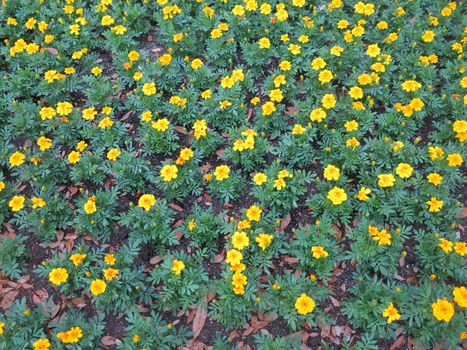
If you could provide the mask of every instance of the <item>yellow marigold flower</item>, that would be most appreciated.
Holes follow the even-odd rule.
[[[452,252],[453,248],[453,243],[450,241],[444,238],[440,238],[437,246],[447,254],[451,252]]]
[[[347,195],[345,191],[341,188],[335,186],[328,192],[327,197],[333,204],[334,205],[339,205],[341,204],[347,200]]]
[[[431,173],[426,176],[428,182],[436,186],[440,185],[442,181],[442,177],[440,174],[436,173]]]
[[[261,217],[262,211],[263,210],[259,207],[255,205],[253,205],[249,207],[246,212],[246,217],[247,215],[248,220],[253,221],[259,222]]]
[[[97,112],[94,107],[89,107],[91,108],[86,108],[82,110],[82,118],[89,121],[94,120],[94,119],[97,114]]]
[[[437,299],[437,301],[436,302],[432,304],[432,312],[434,317],[439,321],[445,322],[449,322],[453,316],[454,314],[454,306],[452,302],[450,302],[445,298],[441,299]]]
[[[33,344],[33,350],[49,350],[50,348],[51,343],[50,343],[49,339],[45,338],[46,339],[40,339],[36,340]]]
[[[155,121],[151,124],[152,128],[153,128],[158,131],[163,132],[167,130],[169,128],[170,122],[167,118],[163,118]]]
[[[388,23],[385,21],[381,21],[377,23],[376,28],[380,30],[384,30],[388,28]]]
[[[256,185],[261,185],[267,181],[267,175],[263,173],[256,173],[253,178],[254,181]]]
[[[242,259],[243,258],[242,253],[235,249],[230,249],[232,250],[227,251],[226,256],[226,260],[224,261],[232,266],[239,265]]]
[[[45,200],[41,198],[37,197],[33,197],[32,199],[31,197],[32,204],[33,202],[32,207],[33,209],[40,208],[44,207],[47,204]]]
[[[402,89],[407,92],[413,92],[418,90],[422,85],[416,81],[414,80],[408,80],[402,83]]]
[[[279,178],[275,180],[274,181],[274,188],[280,191],[281,190],[285,188],[286,187],[286,183],[283,178]]]
[[[198,58],[194,59],[191,63],[191,67],[195,70],[197,70],[203,66],[203,61],[201,59]]]
[[[264,116],[268,116],[272,114],[272,113],[276,111],[276,108],[273,102],[269,101],[264,104],[263,103],[262,110],[262,115]]]
[[[103,274],[106,281],[111,281],[117,277],[120,271],[121,270],[110,268],[106,269],[103,269]]]
[[[70,164],[74,164],[79,162],[80,161],[81,153],[76,151],[73,151],[68,154],[67,158]]]
[[[194,230],[195,228],[196,230],[197,225],[195,219],[191,219],[188,224],[188,229],[190,232]]]
[[[360,142],[354,137],[351,138],[347,140],[346,141],[346,147],[349,147],[354,149],[359,146],[360,146]]]
[[[350,88],[349,92],[349,96],[354,99],[357,100],[362,98],[363,96],[363,91],[360,87],[356,86],[354,86]]]
[[[390,174],[381,174],[379,175],[378,176],[378,186],[385,188],[393,187],[395,182],[395,178],[394,175]]]
[[[41,151],[44,151],[52,147],[52,140],[46,137],[42,136],[36,142],[39,147]]]
[[[102,129],[106,129],[112,127],[114,123],[114,121],[109,117],[105,117],[98,123],[98,127]]]
[[[106,283],[106,282],[100,279],[96,279],[92,281],[90,285],[90,290],[92,294],[92,295],[97,296],[102,294],[105,292],[107,284]]]
[[[455,287],[453,290],[454,301],[462,308],[467,308],[467,288],[463,286],[459,287]]]
[[[274,81],[273,81],[276,88],[286,84],[286,77],[282,74],[281,74],[274,78]]]
[[[71,255],[69,259],[69,260],[73,262],[74,266],[78,266],[86,259],[87,255],[88,254],[82,254],[76,253],[72,255]]]
[[[211,98],[212,96],[212,91],[209,89],[204,90],[201,94],[201,97],[206,100]]]
[[[435,39],[436,33],[430,30],[426,30],[422,35],[421,40],[425,42],[431,42]]]
[[[318,108],[314,109],[310,112],[309,117],[311,121],[320,122],[321,122],[326,118],[327,114],[322,108]]]
[[[261,49],[266,49],[270,48],[271,44],[270,45],[270,40],[268,38],[264,37],[259,40],[258,44]]]
[[[340,175],[340,169],[337,167],[333,165],[328,165],[324,170],[324,176],[326,180],[331,181],[333,180],[336,181],[339,179]]]
[[[325,109],[330,109],[334,107],[336,103],[336,99],[334,95],[332,94],[327,94],[325,95],[324,95],[321,101],[322,105]]]
[[[271,100],[272,101],[281,103],[280,102],[282,101],[283,97],[282,91],[279,89],[274,89],[269,92],[269,96]]]
[[[272,8],[270,4],[266,3],[264,3],[260,6],[260,10],[261,14],[268,15],[272,12]]]
[[[156,199],[154,195],[150,194],[144,194],[139,198],[138,202],[138,206],[142,208],[146,211],[149,211],[156,203]]]
[[[288,47],[288,51],[292,53],[293,55],[297,55],[301,53],[301,46],[296,44],[290,44]]]
[[[334,77],[332,72],[329,70],[325,69],[321,71],[318,76],[318,79],[322,85],[331,81],[333,78]]]
[[[5,182],[1,181],[0,182],[0,192],[3,191],[4,188],[6,187]]]
[[[107,159],[111,161],[116,161],[119,156],[121,155],[121,151],[120,150],[116,148],[111,148],[107,153]]]
[[[220,165],[215,168],[214,175],[217,181],[221,181],[229,178],[230,168],[226,165]]]
[[[312,313],[315,308],[316,305],[313,299],[308,296],[304,293],[303,293],[296,299],[295,306],[295,307],[297,311],[300,315],[306,315],[310,313]]]
[[[53,268],[49,273],[49,280],[52,284],[57,285],[59,285],[66,282],[68,278],[68,273],[66,269],[64,268]]]
[[[340,29],[346,29],[348,27],[349,23],[347,20],[339,20],[337,23],[337,28]]]
[[[313,258],[318,259],[324,258],[328,256],[329,255],[328,253],[323,246],[312,246],[311,249],[311,251]]]
[[[205,120],[196,120],[192,128],[194,131],[194,135],[197,141],[199,138],[204,137],[207,135],[207,124]]]
[[[340,57],[344,50],[345,49],[340,46],[334,46],[330,49],[330,53],[335,56]]]
[[[84,211],[86,214],[90,215],[96,212],[97,210],[96,203],[96,199],[93,195],[91,198],[90,196],[84,205]]]
[[[350,132],[358,130],[359,126],[358,122],[355,120],[350,120],[345,123],[344,126],[347,132]]]
[[[149,83],[145,83],[142,88],[142,90],[143,94],[147,96],[151,96],[155,94],[156,94],[157,91],[156,84],[153,82]]]
[[[371,189],[370,189],[366,187],[361,187],[359,191],[356,196],[357,199],[361,201],[365,201],[369,200],[369,199],[368,195],[372,193]]]
[[[390,324],[394,321],[398,320],[402,317],[401,316],[398,311],[397,308],[395,308],[392,302],[391,302],[387,308],[386,308],[382,314],[382,316],[387,318],[387,323]]]
[[[56,112],[61,116],[65,116],[69,115],[72,111],[73,109],[73,105],[69,102],[59,102],[57,103]]]
[[[237,272],[233,274],[232,279],[232,285],[237,288],[243,288],[247,283],[247,277],[238,272]]]
[[[91,69],[91,73],[95,76],[97,76],[101,74],[103,70],[101,67],[97,66],[96,66]]]
[[[431,197],[426,203],[429,207],[429,212],[439,212],[442,208],[444,204],[444,201],[440,200],[439,200],[435,197]]]
[[[183,261],[175,259],[172,264],[171,270],[175,275],[179,276],[184,268],[185,270],[185,264]]]
[[[399,177],[404,178],[408,178],[412,175],[413,171],[413,167],[409,164],[405,163],[399,163],[396,169],[396,173]]]
[[[138,52],[133,50],[128,53],[128,57],[129,61],[134,62],[138,60],[140,56]]]
[[[106,255],[105,254],[104,261],[106,264],[111,266],[115,264],[116,262],[116,260],[114,254],[111,253]]]
[[[49,120],[53,118],[56,114],[56,112],[54,108],[50,107],[42,107],[39,113],[41,117],[42,120],[46,120],[47,119]]]
[[[101,21],[101,25],[104,26],[108,26],[112,25],[115,21],[110,15],[106,15],[102,17]]]
[[[169,164],[163,166],[160,171],[160,175],[163,179],[164,182],[169,182],[178,177],[178,169],[176,165],[169,165]]]
[[[166,66],[170,64],[172,60],[172,56],[169,54],[162,54],[159,59],[159,63],[164,66]]]
[[[291,62],[286,60],[284,60],[279,63],[279,68],[283,71],[287,71],[291,70],[292,66]]]
[[[379,55],[381,51],[378,45],[379,44],[370,44],[372,45],[368,45],[366,52],[366,56],[367,55],[371,57],[375,57]]]
[[[16,212],[24,208],[25,197],[21,195],[16,195],[12,197],[12,198],[9,202],[9,206],[13,212]]]
[[[237,231],[232,235],[231,240],[232,244],[235,249],[239,250],[243,250],[244,248],[249,246],[249,238],[245,232],[243,231]]]
[[[117,35],[123,35],[127,30],[127,28],[125,26],[121,25],[117,25],[111,28],[111,30]]]
[[[26,156],[22,153],[18,151],[15,151],[10,157],[9,159],[9,163],[11,167],[22,165],[25,161]]]
[[[305,134],[306,130],[303,126],[299,124],[295,124],[292,130],[292,134],[295,135],[301,135]]]
[[[456,253],[462,256],[463,256],[467,255],[467,242],[456,242],[455,247],[454,249]]]
[[[448,165],[452,167],[453,166],[459,166],[463,164],[463,159],[461,155],[462,154],[450,154],[447,156],[448,164]]]
[[[377,232],[372,238],[373,240],[378,242],[378,245],[391,245],[391,234],[384,229],[381,229],[383,230]]]
[[[259,247],[263,250],[265,250],[272,242],[274,237],[273,236],[273,235],[262,233],[260,233],[255,239]]]

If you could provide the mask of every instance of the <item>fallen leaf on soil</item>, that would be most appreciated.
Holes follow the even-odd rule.
[[[292,257],[283,257],[282,260],[287,263],[290,264],[298,264],[299,262],[300,261],[296,258]]]
[[[215,152],[218,157],[222,157],[224,155],[225,149],[220,149]]]
[[[58,50],[54,48],[48,47],[46,48],[45,48],[48,52],[54,55],[57,55],[58,54]]]
[[[13,290],[4,294],[0,303],[0,308],[1,308],[6,311],[14,302],[19,293],[19,291],[17,290]]]
[[[193,324],[192,328],[193,334],[193,339],[196,339],[199,335],[205,323],[207,315],[207,303],[207,297],[204,298],[204,303],[200,303],[197,308],[195,316],[193,320]]]
[[[120,120],[120,121],[124,121],[128,119],[130,117],[131,113],[131,111],[128,111]]]
[[[168,205],[170,206],[170,207],[175,210],[179,212],[184,212],[184,209],[178,205],[174,203],[172,203]]]
[[[47,291],[43,289],[39,289],[34,292],[32,296],[32,300],[36,305],[43,304],[48,297],[49,295]]]
[[[173,224],[172,227],[172,228],[176,228],[180,226],[180,225],[186,220],[182,218],[183,219],[180,219]]]
[[[296,114],[300,111],[299,108],[298,108],[294,106],[291,106],[287,107],[287,108],[285,112],[286,115],[292,116]]]
[[[212,263],[219,263],[223,261],[224,259],[224,254],[222,253],[220,254],[216,254],[214,258],[209,261]]]
[[[395,342],[391,345],[390,350],[393,350],[398,348],[404,343],[405,339],[406,338],[402,335],[400,336],[399,336]]]
[[[336,307],[339,307],[340,306],[340,302],[335,298],[331,296],[329,296],[330,299],[332,304]]]
[[[121,342],[122,341],[114,337],[110,336],[104,336],[101,340],[102,345],[106,346],[110,346],[120,344]]]
[[[184,134],[185,135],[189,134],[188,133],[184,127],[180,126],[174,126],[174,129],[180,133]]]
[[[152,257],[149,261],[149,263],[153,265],[157,264],[163,260],[163,257],[161,256],[156,256]]]
[[[291,222],[291,218],[290,214],[287,214],[285,218],[282,220],[281,221],[279,229],[279,232],[284,232],[287,227],[290,223]]]

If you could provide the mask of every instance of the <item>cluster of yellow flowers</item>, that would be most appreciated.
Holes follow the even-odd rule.
[[[241,152],[245,150],[253,150],[255,147],[255,138],[257,134],[254,130],[250,129],[247,130],[242,132],[241,135],[246,137],[245,140],[239,139],[235,140],[233,144],[233,150]]]
[[[238,295],[243,295],[245,292],[245,287],[247,284],[247,276],[241,273],[246,269],[245,263],[242,263],[243,256],[242,251],[250,245],[250,239],[246,231],[246,230],[251,229],[252,221],[259,222],[261,218],[262,209],[255,205],[251,205],[246,212],[247,220],[240,220],[237,225],[238,230],[233,233],[230,240],[233,247],[233,249],[227,250],[225,262],[230,265],[230,270],[234,271],[232,278],[233,292]],[[261,232],[256,236],[255,240],[259,247],[263,250],[267,249],[274,239],[273,235]]]
[[[392,238],[391,234],[384,229],[379,230],[377,227],[369,225],[368,228],[368,232],[374,241],[378,242],[378,245],[382,245],[383,246],[387,245],[391,245],[391,238]]]
[[[79,327],[71,327],[68,331],[64,332],[61,332],[57,333],[57,338],[63,342],[61,343],[68,344],[78,343],[78,342],[81,337],[82,339],[83,334],[82,329]]]

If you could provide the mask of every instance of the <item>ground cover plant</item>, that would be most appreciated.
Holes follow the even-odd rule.
[[[467,345],[467,240],[465,230],[465,166],[467,130],[467,62],[463,53],[467,42],[467,17],[463,2],[438,0],[357,1],[353,0],[218,0],[214,1],[138,0],[2,0],[0,12],[0,350],[187,349],[454,349]]]

